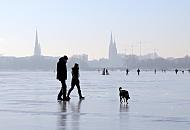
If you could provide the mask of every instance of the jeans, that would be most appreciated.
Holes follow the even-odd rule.
[[[64,80],[62,81],[61,82],[62,86],[57,98],[60,99],[61,99],[62,94],[63,95],[63,99],[66,99],[66,94],[67,88],[65,80]]]

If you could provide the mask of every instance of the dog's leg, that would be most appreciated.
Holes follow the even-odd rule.
[[[127,104],[127,99],[125,97],[125,101]]]

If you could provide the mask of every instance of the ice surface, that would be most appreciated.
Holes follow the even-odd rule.
[[[128,76],[125,75],[125,72],[117,71],[110,72],[110,75],[104,76],[95,71],[87,72],[80,72],[80,80],[82,92],[85,97],[85,100],[79,101],[76,87],[72,92],[70,102],[56,102],[57,95],[61,85],[55,78],[56,73],[52,72],[0,72],[0,130],[13,130],[11,129],[20,130],[188,130],[190,127],[190,74],[186,72],[184,75],[180,73],[177,75],[173,72],[169,72],[165,73],[159,72],[156,75],[152,72],[142,72],[139,77],[135,72],[130,72]],[[120,104],[119,100],[118,89],[120,86],[128,90],[131,98],[128,105]],[[68,75],[67,86],[70,88],[71,75],[69,71]]]

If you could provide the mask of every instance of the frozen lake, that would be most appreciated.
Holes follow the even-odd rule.
[[[14,129],[19,130],[188,130],[190,127],[190,74],[186,71],[184,75],[180,72],[177,76],[174,72],[165,72],[167,73],[158,72],[156,75],[152,72],[142,72],[139,77],[135,72],[131,72],[127,77],[124,72],[119,71],[111,72],[109,76],[104,76],[95,71],[89,72],[80,72],[80,79],[82,92],[85,97],[85,100],[79,101],[76,87],[71,94],[71,100],[68,102],[57,102],[56,98],[61,85],[55,78],[56,77],[54,72],[0,72],[0,130],[10,130]],[[128,105],[123,105],[119,103],[118,89],[120,86],[128,90],[131,98]],[[70,83],[71,79],[70,72],[68,72],[67,88],[70,88]]]

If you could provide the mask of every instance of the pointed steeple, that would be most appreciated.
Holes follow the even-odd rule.
[[[113,47],[113,49],[116,56],[117,54],[117,49],[115,40],[114,38]]]
[[[36,28],[35,40],[35,48],[38,47],[38,37],[37,30]]]
[[[38,35],[37,30],[36,28],[35,41],[34,54],[34,56],[41,56],[41,49],[40,45],[38,41]]]
[[[38,44],[38,39],[37,28],[36,30],[36,34],[35,37],[36,35],[35,44]]]
[[[115,38],[113,42],[114,46],[116,45]]]
[[[110,44],[113,44],[113,42],[112,31],[111,33]]]
[[[116,61],[118,56],[117,57],[118,53],[117,55],[117,49],[115,40],[112,35],[112,31],[111,34],[111,35],[109,47],[109,60],[112,61]]]

